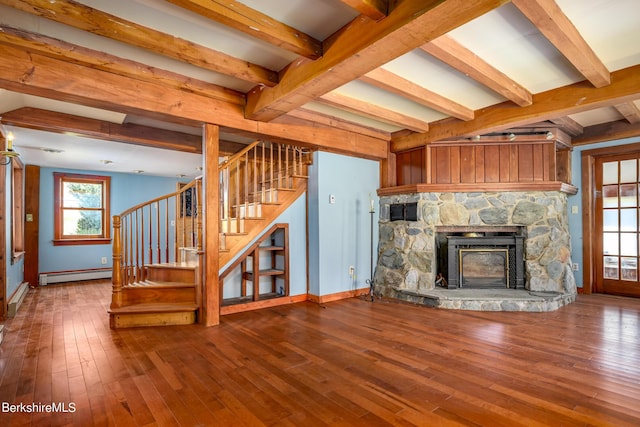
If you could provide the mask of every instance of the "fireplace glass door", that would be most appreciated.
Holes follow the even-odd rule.
[[[484,248],[480,249],[459,249],[460,283],[462,288],[497,288],[502,287],[507,288],[509,285],[509,258],[508,249],[503,249]]]
[[[595,245],[598,249],[596,291],[621,295],[640,296],[640,276],[638,271],[639,249],[639,190],[640,176],[638,172],[640,154],[620,156],[599,159],[596,163],[596,186],[598,196],[596,200],[596,217],[597,235],[601,236],[600,245]]]

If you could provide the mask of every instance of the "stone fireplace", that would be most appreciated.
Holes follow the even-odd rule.
[[[375,291],[379,295],[445,308],[515,311],[550,311],[575,300],[576,288],[571,266],[567,210],[567,194],[562,191],[513,191],[509,192],[419,192],[407,194],[380,195],[380,212],[378,260],[374,278]],[[410,212],[409,216],[397,215],[399,211]]]

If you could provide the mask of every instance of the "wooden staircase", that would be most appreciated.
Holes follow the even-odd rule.
[[[201,179],[197,179],[174,192],[134,207],[113,218],[113,293],[109,313],[111,328],[189,324],[200,321],[202,309],[202,275],[199,266],[203,263],[201,211],[203,212]],[[257,141],[220,163],[220,224],[220,244],[219,263],[221,267],[232,261],[242,264],[243,251],[283,212],[307,189],[307,167],[310,156],[298,147]]]

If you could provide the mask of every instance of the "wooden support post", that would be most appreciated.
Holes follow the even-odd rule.
[[[204,229],[205,238],[204,243],[204,254],[200,256],[200,263],[203,267],[204,272],[203,301],[203,318],[205,326],[213,326],[219,324],[220,310],[219,267],[219,217],[218,213],[219,199],[219,170],[218,166],[219,150],[219,127],[211,124],[205,124],[203,140],[204,164],[204,193],[205,197],[204,204],[205,208]]]

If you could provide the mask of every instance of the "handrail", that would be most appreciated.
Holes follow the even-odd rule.
[[[120,217],[125,216],[136,210],[140,209],[142,207],[156,202],[165,199],[169,197],[178,195],[186,191],[186,190],[195,186],[197,182],[202,180],[202,176],[196,178],[189,183],[184,185],[181,189],[175,192],[166,194],[167,195],[160,196],[154,199],[149,200],[134,206],[126,210],[119,214]]]
[[[263,141],[257,140],[238,152],[234,154],[229,158],[220,163],[219,168],[220,169],[226,168],[229,164],[234,162],[262,142]]]

